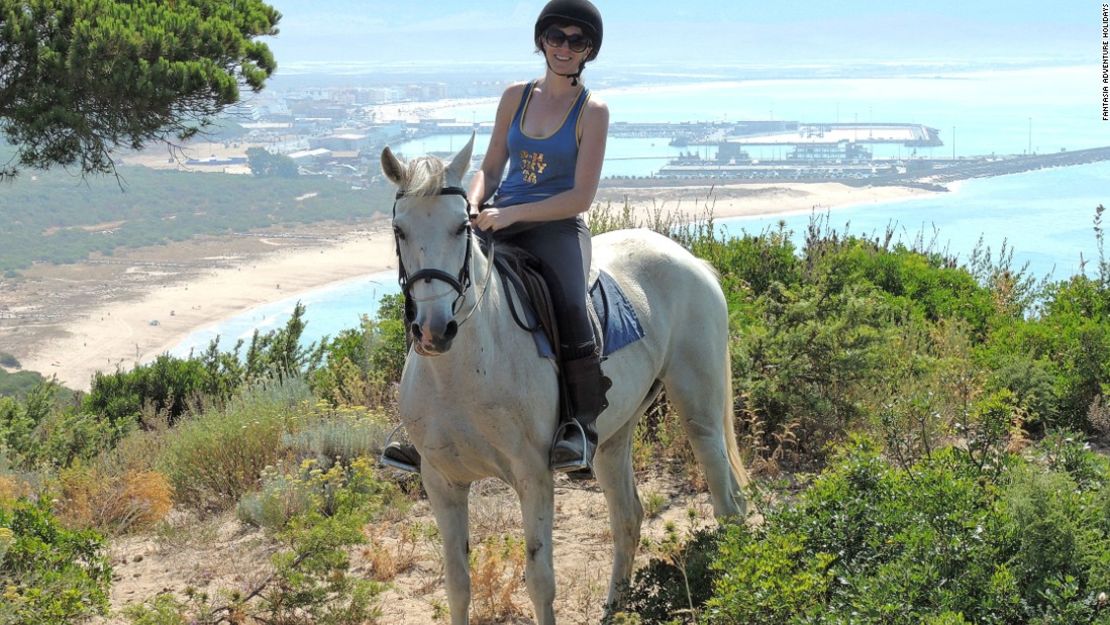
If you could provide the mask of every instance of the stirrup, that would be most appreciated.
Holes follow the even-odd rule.
[[[420,466],[398,460],[394,460],[386,455],[389,450],[395,446],[399,447],[401,444],[392,440],[397,433],[403,426],[398,424],[390,433],[387,437],[381,453],[379,456],[379,461],[382,465],[407,472],[420,473]]]
[[[589,443],[584,428],[575,418],[560,425],[557,429],[552,441],[549,461],[551,470],[558,472],[577,473],[588,472],[592,475],[592,466],[590,461],[587,457],[587,451]],[[557,444],[563,441],[563,434],[570,425],[576,427],[581,435],[582,445],[577,459],[556,462],[554,456]]]

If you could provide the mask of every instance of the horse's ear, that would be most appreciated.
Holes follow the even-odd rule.
[[[446,173],[448,184],[456,186],[461,185],[463,177],[469,172],[475,139],[476,133],[472,131],[470,139],[460,152],[455,155],[447,168]]]
[[[398,187],[403,187],[405,175],[405,168],[401,161],[392,153],[391,149],[388,146],[383,149],[381,156],[381,165],[384,175]]]

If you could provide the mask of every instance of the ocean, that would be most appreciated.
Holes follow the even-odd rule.
[[[901,122],[922,124],[939,129],[944,146],[918,149],[920,155],[933,157],[1041,153],[1110,145],[1110,122],[1101,121],[1100,75],[1095,65],[998,71],[942,72],[898,78],[854,79],[843,78],[705,82],[596,91],[611,109],[611,121],[663,122],[783,119],[807,122]],[[1097,251],[1093,223],[1096,205],[1110,203],[1110,162],[961,181],[951,192],[917,199],[840,208],[828,214],[830,226],[859,234],[880,234],[892,226],[903,242],[911,243],[921,234],[939,250],[965,260],[980,241],[996,255],[1004,242],[1013,249],[1015,267],[1027,263],[1031,275],[1064,279],[1079,271],[1081,258],[1088,260],[1087,274],[1094,270]],[[373,314],[383,293],[397,293],[396,274],[390,271],[300,295],[306,306],[306,343],[358,325],[360,315]],[[218,334],[225,350],[241,337],[247,341],[255,328],[265,331],[282,326],[289,317],[298,297],[260,306],[196,332],[171,351],[178,356],[204,347]],[[666,139],[613,138],[609,140],[602,176],[648,176],[684,150],[699,150],[712,157],[712,148],[669,146]],[[737,218],[717,222],[730,233],[759,232],[783,219],[800,239],[811,216],[794,215],[785,217]],[[433,151],[453,151],[462,147],[469,135],[445,135],[416,140],[394,148],[409,158]],[[453,108],[439,115],[480,121],[492,119],[497,102]],[[909,156],[909,147],[889,146],[875,150],[877,156]],[[489,136],[478,135],[478,152],[483,150]]]

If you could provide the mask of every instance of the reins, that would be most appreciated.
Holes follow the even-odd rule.
[[[438,268],[422,268],[409,275],[400,253],[400,239],[394,231],[395,250],[398,260],[398,281],[405,299],[406,326],[413,322],[413,298],[410,291],[413,285],[420,280],[429,283],[434,280],[444,282],[458,294],[451,306],[453,316],[458,316],[459,308],[472,284],[470,269],[474,234],[470,221],[474,220],[476,216],[471,214],[471,205],[466,191],[460,186],[447,186],[440,189],[436,195],[457,195],[463,197],[466,202],[466,213],[468,220],[466,227],[467,239],[463,262],[458,273],[454,275]],[[494,264],[495,244],[490,236],[487,255],[488,266],[481,290],[473,306],[463,319],[457,322],[460,327],[471,317],[480,305],[488,292]],[[396,193],[392,212],[395,219],[397,201],[406,196],[402,189]]]

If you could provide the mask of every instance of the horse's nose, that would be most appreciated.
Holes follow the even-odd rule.
[[[411,330],[414,340],[422,344],[427,352],[445,352],[450,349],[451,343],[458,333],[458,324],[455,320],[451,319],[445,323],[441,322],[437,323],[426,321],[422,324],[419,320],[411,323]]]

